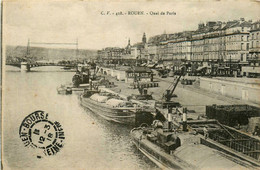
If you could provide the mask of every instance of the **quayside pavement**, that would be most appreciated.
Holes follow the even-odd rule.
[[[194,83],[194,85],[182,85],[180,82],[174,92],[177,96],[177,97],[172,98],[172,100],[181,103],[182,107],[186,107],[191,111],[192,115],[189,115],[195,118],[200,115],[204,115],[206,111],[206,105],[214,105],[212,104],[221,105],[247,104],[255,106],[259,106],[259,104],[240,100],[240,99],[233,98],[214,93],[200,88],[198,84],[199,83]],[[164,78],[160,78],[156,76],[154,80],[159,82],[159,87],[155,87],[151,88],[148,89],[148,93],[152,93],[154,99],[159,101],[163,99],[162,98],[163,94],[173,81],[173,77]],[[139,94],[138,89],[133,89],[129,88],[130,83],[126,83],[123,81],[118,81],[114,78],[110,76],[106,76],[106,78],[115,83],[116,87],[112,88],[111,90],[112,90],[126,96],[129,96],[133,94]]]
[[[236,98],[228,96],[221,95],[221,94],[204,89],[200,88],[198,80],[192,85],[181,85],[180,83],[178,87],[183,88],[184,88],[193,92],[199,93],[212,98],[224,101],[228,104],[234,104],[232,105],[239,104],[246,104],[258,107],[260,107],[260,103],[256,103],[248,101],[243,100]],[[157,78],[158,80],[163,81],[170,83],[171,83],[173,79],[172,77],[169,77],[164,79],[162,78]]]

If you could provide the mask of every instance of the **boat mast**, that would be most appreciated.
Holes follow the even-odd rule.
[[[75,55],[77,56],[75,56],[78,63],[78,37],[76,40],[75,46],[76,44],[76,54]]]
[[[28,39],[27,48],[26,58],[30,53],[30,39]]]

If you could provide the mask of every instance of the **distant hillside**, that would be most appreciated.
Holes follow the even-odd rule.
[[[74,49],[51,48],[38,47],[30,47],[30,53],[29,58],[33,59],[34,60],[65,60],[84,59],[92,59],[96,57],[98,55],[97,54],[96,50],[90,50],[80,49],[79,48],[78,53],[76,58],[76,50]],[[7,46],[6,51],[6,58],[7,60],[13,58],[24,58],[26,55],[27,47],[25,46]]]

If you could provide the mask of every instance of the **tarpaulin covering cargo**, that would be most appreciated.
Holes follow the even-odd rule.
[[[107,101],[108,97],[109,96],[102,96],[98,94],[94,94],[89,98],[91,99],[98,102],[103,103],[105,103]]]
[[[126,103],[127,101],[116,99],[111,99],[107,100],[106,104],[107,104],[114,107],[121,107],[126,106]]]

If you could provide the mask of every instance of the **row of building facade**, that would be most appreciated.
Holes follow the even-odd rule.
[[[163,34],[151,37],[147,43],[145,33],[142,39],[142,42],[130,45],[130,39],[126,48],[110,47],[98,51],[98,56],[102,58],[122,58],[120,57],[144,58],[150,60],[172,60],[176,59],[193,61],[222,60],[233,60],[243,62],[245,62],[249,59],[259,57],[260,45],[259,43],[260,39],[260,21],[254,22],[250,21],[246,21],[242,18],[239,20],[224,22],[208,22],[205,24],[199,24],[197,31],[188,31],[171,34]]]
[[[178,60],[194,62],[216,62],[237,63],[246,65],[251,64],[259,67],[260,49],[260,21],[252,22],[252,20],[246,21],[243,17],[239,20],[229,21],[228,22],[214,21],[207,22],[206,24],[202,23],[198,24],[198,29],[194,31],[187,31],[171,34],[163,34],[150,37],[147,42],[145,32],[142,38],[142,42],[131,45],[129,39],[128,45],[124,48],[106,48],[97,52],[100,59],[144,59],[151,62],[166,61],[173,61]]]
[[[249,59],[255,58],[259,58],[260,46],[259,42],[260,38],[260,21],[253,23],[250,21],[244,21],[244,19],[239,20],[227,22],[228,23],[216,22],[209,22],[205,25],[203,24],[199,24],[198,30],[194,31],[186,32],[179,33],[171,35],[165,35],[164,40],[159,42],[159,45],[155,45],[153,40],[148,44],[149,48],[154,48],[147,51],[156,51],[148,54],[155,56],[152,58],[165,59],[178,59],[194,61],[209,61],[220,60],[227,61],[231,60],[236,61],[245,62]],[[153,49],[157,48],[156,50]]]

